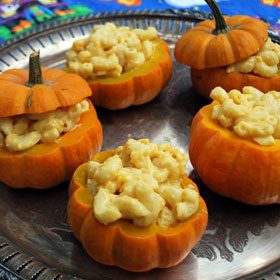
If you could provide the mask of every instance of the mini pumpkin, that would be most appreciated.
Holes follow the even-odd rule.
[[[276,89],[274,84],[279,84],[279,76],[272,78],[266,78],[252,74],[230,73],[226,73],[226,66],[243,60],[257,53],[264,45],[268,38],[268,24],[258,19],[247,16],[239,15],[228,17],[223,17],[215,1],[213,0],[205,0],[212,10],[215,20],[209,20],[203,21],[183,35],[176,44],[175,51],[175,57],[178,62],[186,64],[191,67],[191,76],[194,87],[200,95],[208,98],[212,89],[217,86],[221,86],[226,90],[237,89],[241,90],[245,85],[250,85],[265,91]]]
[[[171,78],[172,70],[172,62],[168,46],[165,41],[158,39],[155,42],[156,46],[151,58],[138,68],[139,69],[132,70],[123,74],[119,77],[93,80],[94,81],[88,81],[93,93],[91,97],[94,104],[105,108],[113,110],[126,108],[133,105],[140,105],[148,102],[157,96]]]
[[[0,181],[14,188],[24,188],[28,187],[32,188],[41,189],[52,187],[60,183],[65,180],[70,179],[75,169],[98,151],[102,142],[102,127],[97,117],[96,112],[89,100],[89,110],[83,114],[77,126],[72,130],[63,134],[58,140],[50,143],[39,143],[27,149],[20,151],[11,151],[4,146],[0,147]],[[57,69],[44,69],[41,72],[39,53],[37,52],[30,55],[30,70],[20,69],[14,69],[8,70],[0,75],[0,100],[1,106],[0,115],[1,121],[5,121],[8,117],[18,118],[26,115],[31,116],[49,112],[58,108],[65,110],[69,107],[78,103],[91,95],[91,91],[87,83],[78,75],[65,73],[64,71]]]
[[[263,92],[267,92],[273,90],[280,91],[280,75],[268,78],[250,74],[241,73],[237,72],[227,73],[225,68],[219,67],[221,68],[205,69],[203,70],[191,69],[191,75],[192,83],[197,92],[202,96],[209,99],[209,95],[212,89],[218,86],[220,86],[227,91],[235,89],[241,90],[245,86],[250,85],[258,89]]]
[[[154,268],[165,268],[173,266],[181,262],[201,238],[205,230],[208,220],[207,209],[204,200],[200,197],[199,207],[197,212],[187,220],[179,223],[167,229],[163,229],[154,224],[146,227],[135,226],[131,222],[124,220],[119,220],[111,224],[105,225],[101,223],[94,217],[92,208],[93,200],[93,196],[86,187],[86,182],[87,162],[78,168],[74,174],[71,182],[69,191],[70,197],[67,210],[68,216],[68,221],[76,238],[80,240],[88,254],[96,261],[108,265],[114,265],[130,271],[138,272],[150,270]],[[106,151],[97,154],[94,158],[95,161],[102,163],[109,157],[114,155],[114,151]],[[197,186],[186,176],[183,181],[187,185],[191,184],[198,193]]]
[[[155,28],[150,32],[140,29],[132,29],[123,26],[117,27],[112,24],[108,23],[105,25],[99,26],[95,26],[91,35],[87,38],[75,41],[70,51],[66,53],[67,59],[67,70],[82,75],[88,82],[93,92],[91,99],[95,105],[113,110],[122,109],[135,105],[140,105],[148,102],[157,96],[171,78],[172,70],[172,61],[169,48],[165,41],[157,37]],[[112,33],[117,35],[112,37]],[[143,60],[143,64],[139,62]],[[139,33],[133,33],[134,31]]]
[[[261,146],[249,140],[243,139],[238,136],[233,132],[223,127],[211,119],[211,114],[216,103],[212,102],[211,104],[203,107],[195,116],[192,122],[189,148],[189,152],[191,163],[198,173],[202,180],[210,189],[219,194],[248,204],[257,205],[280,203],[280,142],[270,146]]]

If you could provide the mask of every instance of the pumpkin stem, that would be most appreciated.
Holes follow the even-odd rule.
[[[215,18],[216,26],[214,30],[213,29],[212,34],[217,35],[222,33],[226,33],[231,30],[230,29],[228,25],[227,25],[223,16],[215,0],[205,0],[205,1],[211,9],[213,14]]]
[[[29,57],[29,79],[27,83],[27,86],[32,87],[37,84],[43,84],[43,80],[41,68],[40,57],[40,53],[41,52],[37,51],[32,53],[31,54]]]

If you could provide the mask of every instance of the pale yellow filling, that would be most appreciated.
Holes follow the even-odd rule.
[[[111,23],[106,23],[108,24],[94,26],[92,33],[89,37],[74,41],[72,48],[66,53],[67,61],[67,69],[71,72],[76,73],[87,79],[92,79],[108,77],[116,77],[124,73],[140,66],[150,58],[154,48],[153,40],[159,36],[155,28],[149,26],[146,30],[140,29],[133,29],[124,26],[118,27]]]
[[[265,94],[253,87],[248,86],[243,88],[242,93],[237,90],[232,90],[227,93],[223,88],[217,87],[212,90],[210,97],[218,103],[218,104],[214,106],[212,113],[212,119],[219,121],[220,124],[233,131],[239,136],[243,138],[249,139],[261,145],[273,145],[277,139],[280,139],[280,92],[275,91],[271,91]]]
[[[124,146],[117,148],[114,156],[110,157],[102,164],[92,161],[88,163],[87,178],[87,187],[94,196],[93,213],[97,220],[104,224],[112,223],[120,219],[126,219],[131,220],[135,225],[142,226],[147,226],[155,222],[161,227],[168,227],[187,219],[197,211],[199,204],[199,195],[191,184],[187,186],[183,185],[183,178],[186,172],[187,155],[174,148],[169,144],[162,144],[158,145],[151,143],[146,139],[138,140],[129,139]]]
[[[34,146],[39,142],[46,143],[57,141],[62,134],[71,131],[76,127],[80,120],[81,115],[89,110],[89,103],[86,99],[79,103],[70,107],[64,109],[60,108],[49,112],[38,114],[29,114],[11,117],[0,118],[0,147],[4,147],[13,152],[22,151],[30,148]]]
[[[271,41],[271,39],[268,39],[265,44],[256,55],[251,56],[243,61],[237,62],[227,67],[227,73],[235,72],[246,73],[252,73],[264,77],[273,77],[279,74],[280,66],[280,45]]]

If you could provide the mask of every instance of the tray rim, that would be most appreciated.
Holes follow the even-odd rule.
[[[163,10],[153,9],[151,10],[145,9],[141,10],[126,10],[106,12],[95,13],[84,16],[79,16],[71,18],[64,20],[58,19],[54,19],[36,26],[33,29],[25,31],[25,32],[19,35],[0,43],[0,52],[6,51],[15,44],[19,43],[27,39],[31,39],[36,37],[50,30],[54,31],[62,27],[80,25],[81,22],[85,24],[92,23],[96,21],[123,18],[144,18],[148,16],[152,18],[159,18],[184,20],[190,20],[194,22],[198,22],[207,19],[213,19],[213,15],[210,13],[199,12],[195,11],[191,11],[187,9],[171,9]]]
[[[105,12],[95,13],[84,16],[79,16],[71,18],[65,20],[57,19],[50,20],[45,23],[40,24],[34,28],[26,31],[19,35],[0,43],[0,53],[8,51],[9,49],[13,47],[13,44],[17,44],[28,39],[32,39],[47,32],[51,30],[55,31],[62,27],[79,25],[81,21],[85,24],[88,23],[92,23],[96,21],[121,18],[137,18],[137,19],[145,17],[168,19],[185,20],[190,20],[194,22],[199,22],[203,20],[212,19],[214,18],[212,13],[201,12],[197,11],[193,11],[186,9],[169,9],[163,10],[153,9],[151,10],[145,9],[141,10],[126,10]],[[280,36],[272,30],[268,30],[269,36],[274,40],[280,44]]]
[[[213,19],[213,15],[209,13],[187,10],[189,9],[170,9],[160,10],[156,9],[152,10],[145,9],[141,10],[126,10],[105,12],[95,13],[84,16],[73,17],[66,20],[55,19],[39,25],[32,29],[4,42],[0,43],[0,55],[3,53],[8,52],[10,48],[13,48],[15,44],[21,43],[30,39],[33,39],[51,31],[56,31],[62,28],[73,27],[83,24],[87,24],[101,21],[121,19],[121,18],[134,19],[135,20],[148,17],[158,19],[183,20],[197,22],[208,19]],[[274,277],[280,277],[279,271],[280,269],[280,259],[273,263],[250,274],[235,279],[250,280],[255,280],[258,278],[263,280],[270,279],[274,279]],[[41,261],[36,260],[32,255],[22,252],[13,244],[7,242],[5,237],[5,243],[15,251],[21,253],[27,257],[31,257],[37,264],[39,269],[46,268],[46,271],[50,269],[56,272],[57,276],[51,279],[59,279],[63,280],[70,279],[83,280],[83,278],[67,274],[61,273],[57,267],[53,268],[45,264]],[[0,258],[0,277],[6,280],[30,280],[20,275],[9,267],[5,265]],[[280,37],[270,29],[268,32],[271,38],[278,43],[280,43]],[[35,273],[32,277],[34,280],[40,277],[40,269],[38,271],[39,274]],[[0,250],[1,248],[1,239],[0,241]],[[0,238],[4,236],[0,234]]]

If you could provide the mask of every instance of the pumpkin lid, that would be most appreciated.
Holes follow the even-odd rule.
[[[238,15],[230,17],[223,17],[217,5],[214,0],[205,0],[211,8],[215,18],[215,20],[207,20],[200,23],[195,27],[186,32],[177,42],[175,48],[175,57],[178,62],[186,64],[195,69],[201,69],[221,67],[231,64],[244,59],[258,52],[268,38],[268,24],[258,19],[242,15]]]
[[[0,74],[0,117],[7,117],[16,115],[40,113],[46,112],[57,109],[57,108],[71,106],[81,101],[92,94],[91,90],[86,81],[78,75],[67,73],[65,71],[57,69],[41,69],[40,65],[39,52],[35,52],[30,55],[29,67],[29,71],[24,69],[11,69]]]

